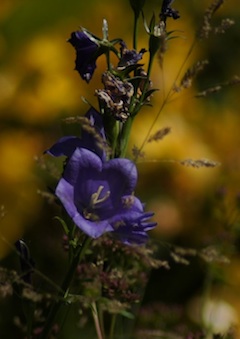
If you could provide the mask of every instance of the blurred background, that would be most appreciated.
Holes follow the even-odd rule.
[[[75,52],[67,40],[72,32],[83,26],[101,38],[102,19],[106,18],[108,22],[110,39],[122,37],[130,49],[132,41],[132,13],[127,0],[104,1],[56,0],[1,0],[0,7],[0,201],[2,217],[0,221],[0,255],[3,265],[7,266],[15,263],[14,242],[23,236],[28,243],[39,269],[56,279],[61,275],[61,263],[62,251],[60,238],[61,234],[60,226],[53,219],[57,212],[39,193],[51,185],[53,181],[41,160],[43,152],[63,135],[62,118],[84,114],[89,107],[83,102],[82,96],[97,108],[97,102],[93,89],[102,87],[100,77],[105,68],[105,58],[98,58],[98,67],[89,85],[83,82],[74,68]],[[239,131],[240,121],[239,102],[240,86],[231,86],[200,100],[194,97],[196,93],[220,83],[224,83],[240,73],[239,61],[240,57],[240,8],[236,0],[230,0],[217,12],[213,22],[219,24],[222,18],[228,17],[235,20],[235,25],[228,30],[226,34],[213,36],[197,44],[182,73],[197,60],[209,59],[209,64],[196,80],[191,88],[175,95],[171,103],[167,104],[156,123],[152,132],[164,127],[171,127],[172,132],[163,140],[144,146],[145,158],[138,164],[139,180],[136,194],[147,203],[147,210],[154,211],[158,226],[151,235],[156,241],[173,242],[179,246],[199,248],[215,244],[226,255],[231,256],[231,263],[227,265],[220,263],[214,268],[219,274],[212,293],[232,306],[239,317],[240,313],[239,236],[240,176]],[[195,32],[201,22],[203,13],[209,1],[175,0],[173,7],[180,11],[181,19],[174,21],[169,19],[168,30],[176,30],[177,39],[170,40],[162,68],[155,62],[152,79],[153,87],[159,89],[152,98],[152,107],[146,107],[136,119],[129,146],[129,157],[133,146],[140,147],[158,111],[163,98],[173,83],[194,38]],[[173,269],[169,272],[154,272],[145,300],[146,304],[157,297],[160,301],[184,304],[199,292],[199,286],[204,283],[206,267],[194,261],[187,267],[173,262]],[[207,158],[222,163],[219,167],[195,169],[181,165],[177,162],[188,158],[195,159]],[[162,1],[148,0],[144,9],[145,16],[149,22],[153,10],[158,15]],[[139,49],[147,45],[147,36],[142,26],[140,32]],[[159,256],[168,257],[164,250],[160,250]],[[173,285],[178,278],[178,286]]]

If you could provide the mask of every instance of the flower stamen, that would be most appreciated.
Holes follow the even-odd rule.
[[[134,203],[135,198],[133,197],[135,196],[126,196],[128,197],[124,197],[122,201],[123,203],[124,208],[131,208]]]
[[[119,227],[123,227],[127,225],[126,224],[123,220],[119,220],[121,221],[118,221],[113,224],[113,227],[116,231]]]
[[[90,212],[86,209],[83,210],[83,215],[86,220],[94,221],[95,222],[100,220],[99,216],[97,214]]]
[[[107,191],[105,195],[101,198],[100,197],[102,191],[104,187],[105,186],[100,185],[98,188],[97,192],[93,193],[91,197],[91,199],[90,206],[93,207],[98,204],[104,202],[108,199],[110,195],[110,191]]]

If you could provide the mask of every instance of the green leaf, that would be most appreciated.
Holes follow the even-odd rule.
[[[67,225],[65,221],[61,218],[57,216],[53,218],[57,220],[58,220],[62,226],[64,230],[64,231],[66,234],[67,236],[69,234],[69,230]]]
[[[134,319],[135,317],[133,313],[132,315],[132,313],[125,310],[123,310],[118,313],[120,314],[126,318],[130,319]]]

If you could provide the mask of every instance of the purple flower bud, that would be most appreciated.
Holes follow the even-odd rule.
[[[163,0],[163,2],[161,10],[160,17],[162,21],[166,22],[167,17],[171,17],[175,20],[179,18],[180,18],[179,12],[176,10],[172,8],[171,9],[171,4],[172,4],[174,0]]]
[[[140,12],[141,12],[143,7],[145,3],[145,0],[130,0],[130,4],[136,16],[139,16]]]
[[[78,31],[72,33],[70,39],[68,40],[75,49],[76,53],[75,68],[79,73],[82,78],[88,82],[91,80],[93,74],[96,67],[96,60],[100,54],[96,52],[98,52],[99,46],[96,39],[91,39],[89,35],[84,31]]]

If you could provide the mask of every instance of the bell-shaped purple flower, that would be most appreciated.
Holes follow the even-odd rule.
[[[59,139],[52,147],[45,151],[45,153],[49,154],[56,157],[61,156],[65,156],[70,157],[77,148],[85,148],[90,150],[95,153],[99,156],[105,161],[106,157],[104,146],[106,146],[106,140],[103,126],[102,117],[99,112],[97,112],[94,108],[90,108],[84,117],[88,119],[89,128],[85,129],[83,127],[82,131],[81,138],[74,136],[65,136]]]
[[[77,70],[82,78],[88,82],[91,80],[93,74],[96,67],[96,60],[100,54],[98,52],[99,46],[96,39],[92,38],[86,31],[77,31],[72,33],[70,39],[68,40],[75,49],[76,51],[75,69]]]
[[[81,148],[77,148],[69,160],[65,168],[63,175],[56,188],[56,194],[62,203],[65,209],[76,225],[86,234],[93,238],[97,238],[107,232],[112,232],[125,243],[142,243],[146,241],[147,237],[146,231],[154,227],[155,223],[147,222],[148,218],[152,216],[152,213],[144,213],[142,203],[133,196],[133,191],[136,185],[137,179],[137,171],[135,165],[128,159],[119,158],[104,162],[94,153],[86,149]]]

